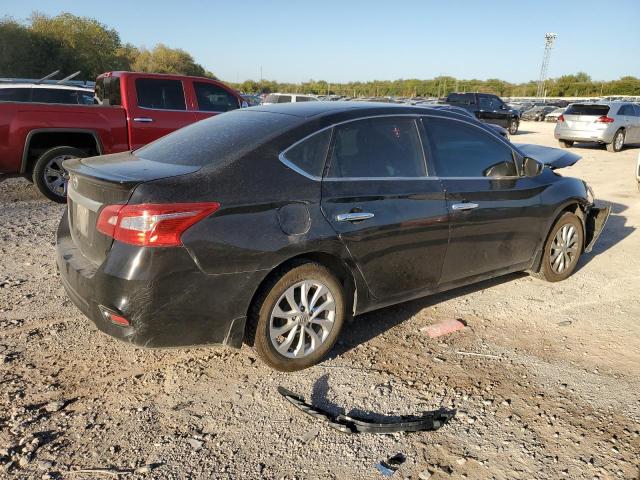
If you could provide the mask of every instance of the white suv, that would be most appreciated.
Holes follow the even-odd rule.
[[[314,101],[319,101],[315,96],[302,94],[291,94],[277,93],[273,93],[266,96],[262,104],[291,103],[303,102]]]
[[[51,84],[21,83],[0,83],[0,101],[17,102],[51,103],[66,104],[77,104],[90,105],[94,104],[94,93],[93,89],[76,86]]]

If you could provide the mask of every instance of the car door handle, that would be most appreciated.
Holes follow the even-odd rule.
[[[134,122],[149,123],[153,122],[154,121],[152,118],[146,117],[137,117],[133,119]]]
[[[335,218],[339,222],[343,222],[348,221],[350,222],[366,220],[374,217],[374,213],[360,212],[353,212],[349,213],[338,214]]]
[[[468,202],[464,202],[464,203],[453,204],[451,207],[452,210],[460,211],[471,210],[479,207],[479,204],[475,203]]]

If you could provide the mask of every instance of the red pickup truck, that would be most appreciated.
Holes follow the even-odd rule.
[[[67,159],[134,150],[177,129],[213,115],[246,106],[240,94],[220,82],[208,78],[126,72],[109,72],[98,76],[95,87],[96,105],[78,105],[39,103],[0,102],[0,176],[20,175],[32,180],[43,194],[51,199],[62,203],[66,201],[66,175],[61,162]]]

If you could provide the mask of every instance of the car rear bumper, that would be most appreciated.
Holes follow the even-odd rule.
[[[613,141],[613,137],[616,130],[615,128],[607,127],[606,129],[598,130],[581,130],[564,127],[562,127],[558,123],[554,131],[555,138],[558,139],[580,142],[587,142],[610,143]]]
[[[117,338],[143,347],[168,347],[209,344],[223,344],[239,348],[242,343],[248,307],[260,279],[260,272],[214,275],[202,273],[185,248],[140,248],[115,242],[106,260],[99,267],[87,260],[71,239],[66,212],[58,228],[56,246],[56,261],[63,285],[72,302],[102,331]],[[106,310],[128,319],[130,326],[124,326],[114,323],[103,314]]]

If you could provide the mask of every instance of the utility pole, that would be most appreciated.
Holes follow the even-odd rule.
[[[544,39],[545,37],[545,44],[542,63],[541,67],[536,96],[539,97],[545,95],[545,84],[547,76],[551,53],[551,51],[556,40],[558,35],[555,33],[546,33]]]

